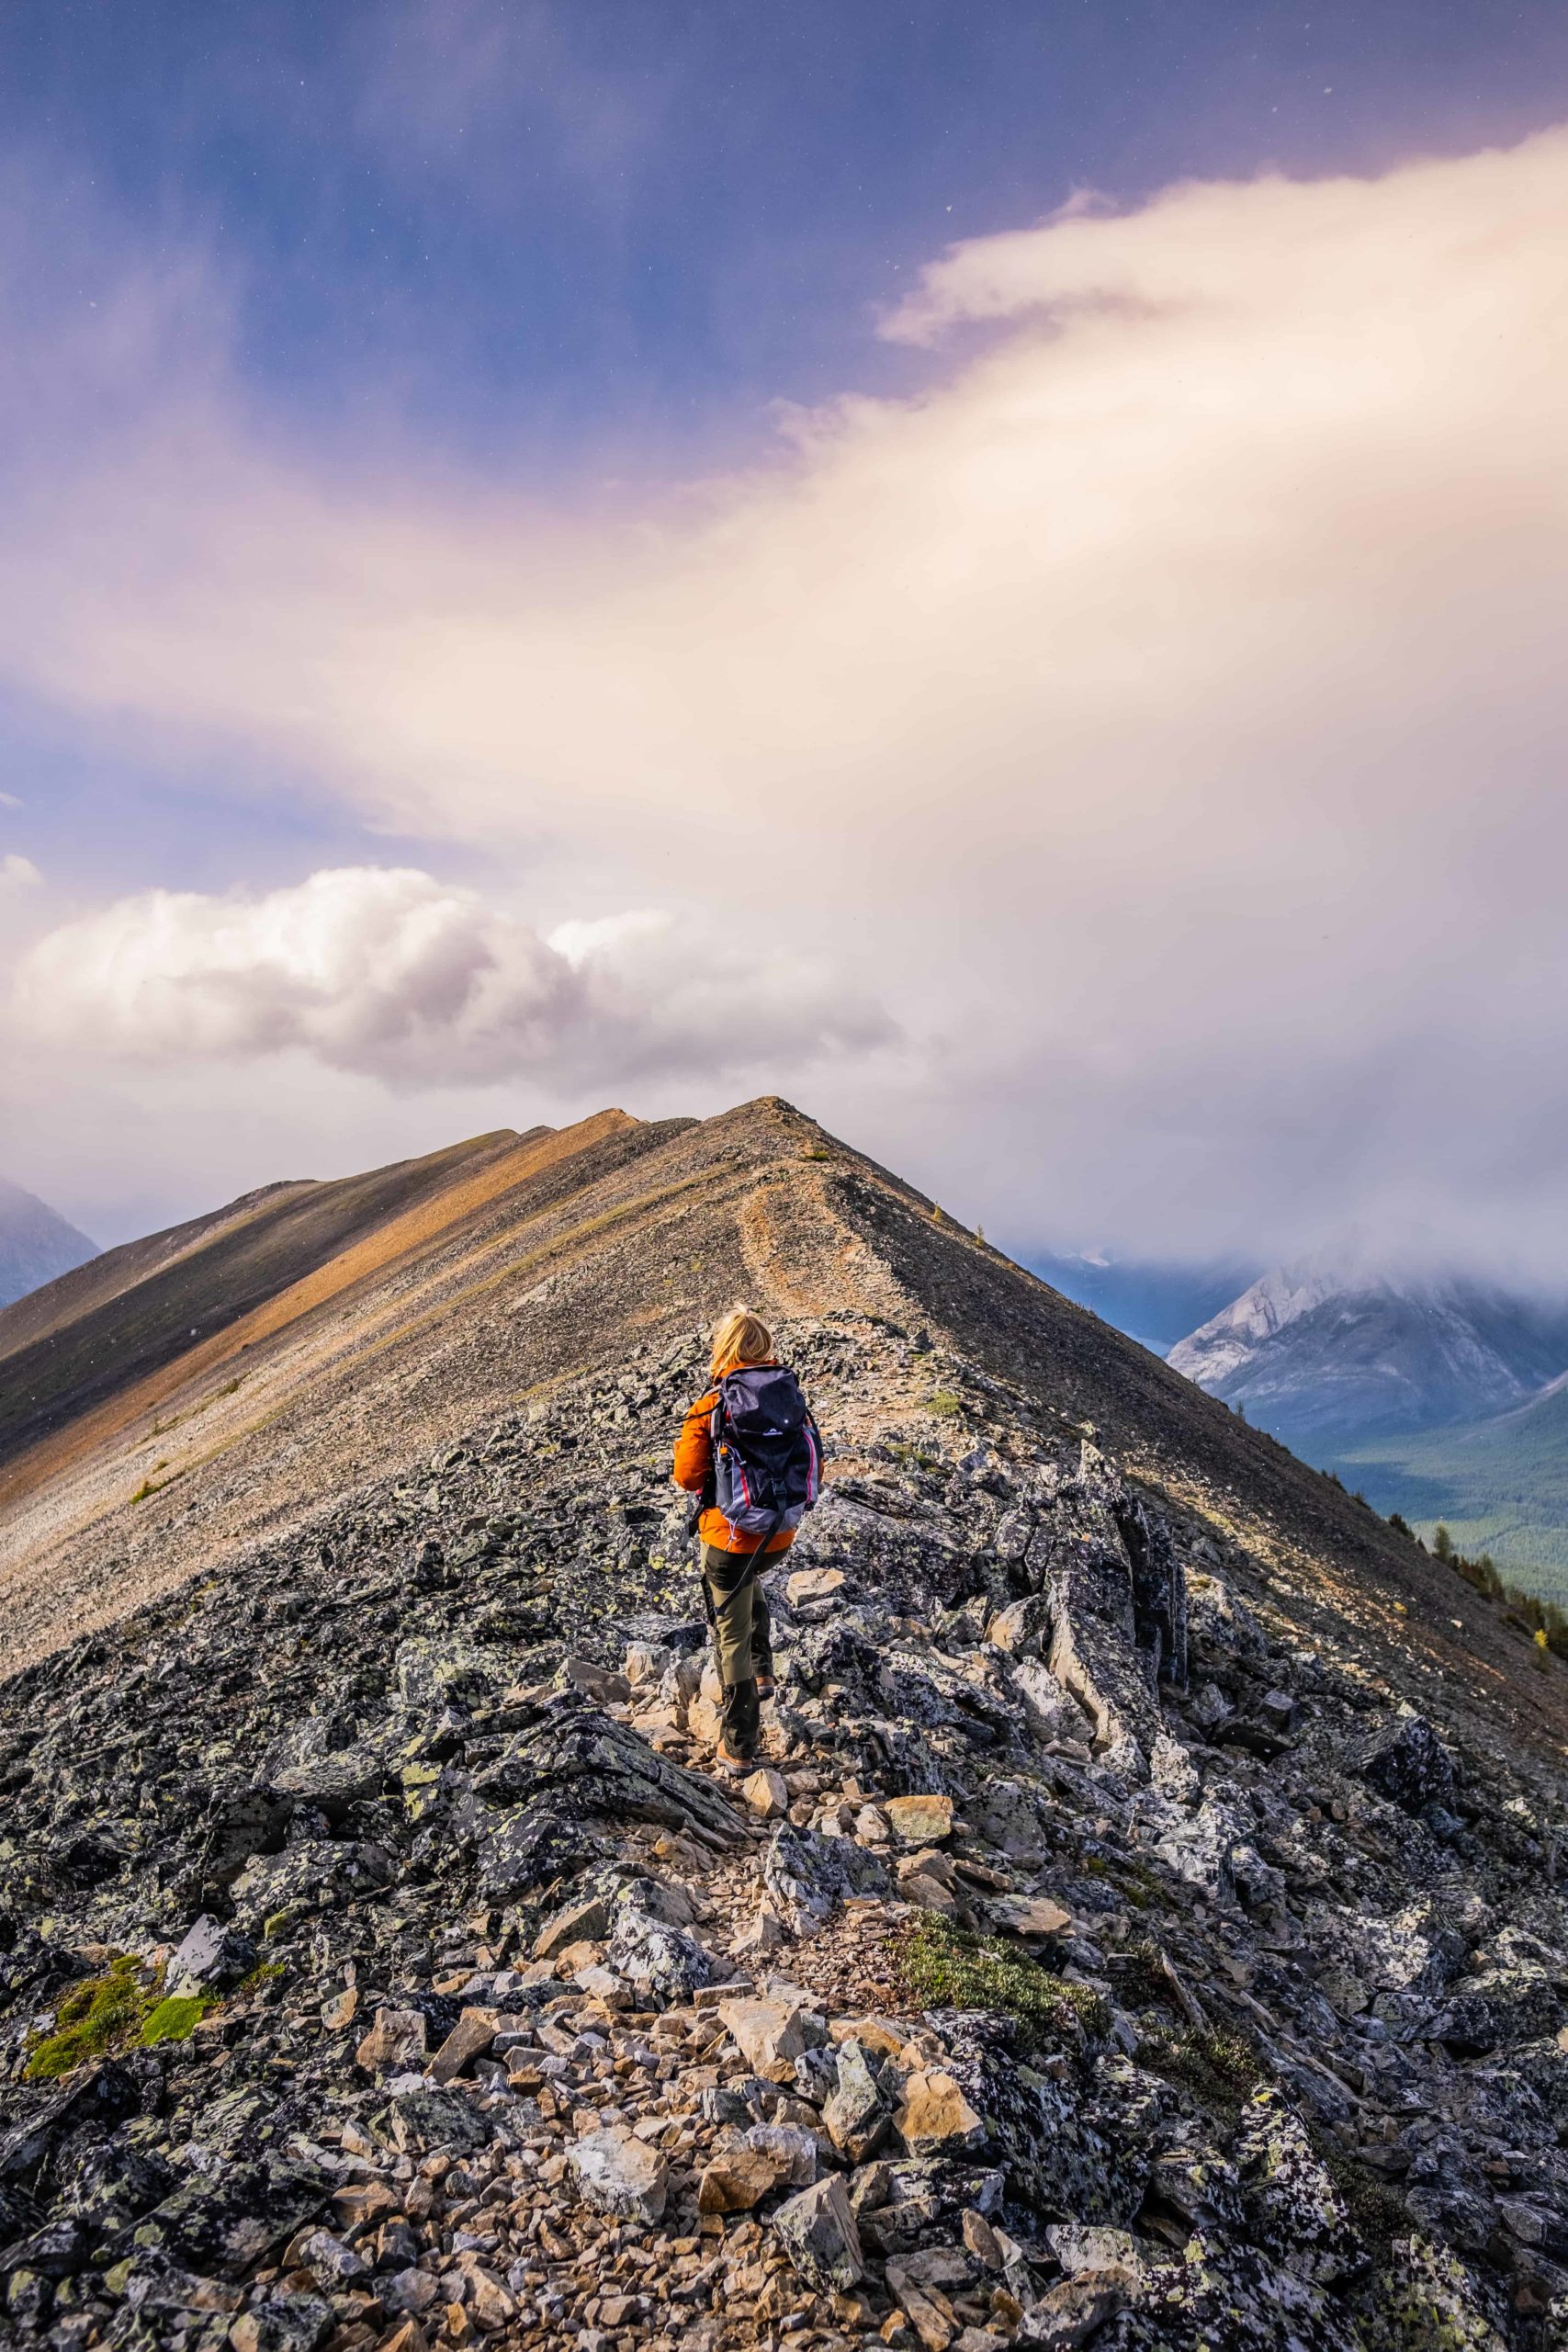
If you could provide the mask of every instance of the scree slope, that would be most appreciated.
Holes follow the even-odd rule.
[[[493,1136],[342,1185],[285,1185],[83,1268],[0,1317],[0,1540],[10,1673],[0,1690],[0,2329],[21,2343],[247,2352],[417,2352],[479,2344],[614,2352],[1026,2346],[1182,2352],[1549,2352],[1568,2324],[1568,1917],[1565,1666],[1354,1499],[786,1104],[769,1098],[701,1124],[604,1114],[569,1131]],[[830,1442],[827,1498],[770,1579],[781,1677],[761,1770],[739,1787],[714,1770],[716,1700],[670,1443],[704,1373],[703,1328],[741,1296],[773,1317]]]

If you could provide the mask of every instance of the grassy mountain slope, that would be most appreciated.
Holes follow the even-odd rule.
[[[741,1296],[788,1316],[871,1315],[908,1333],[952,1334],[965,1355],[1023,1388],[1045,1429],[1089,1424],[1134,1477],[1263,1565],[1307,1623],[1354,1621],[1362,1646],[1440,1686],[1450,1713],[1478,1705],[1496,1737],[1499,1710],[1520,1736],[1562,1742],[1568,1733],[1562,1673],[1534,1671],[1529,1651],[1487,1606],[1352,1499],[1142,1349],[942,1216],[921,1194],[773,1099],[707,1121],[642,1124],[615,1112],[537,1139],[486,1138],[371,1230],[353,1225],[344,1246],[256,1304],[243,1252],[233,1301],[202,1287],[217,1328],[175,1352],[167,1339],[55,1390],[48,1421],[0,1429],[9,1456],[0,1493],[0,1589],[14,1661],[42,1653],[228,1557],[250,1540],[302,1524],[324,1496],[420,1462],[487,1415],[513,1409],[580,1371],[621,1364],[636,1346],[691,1329]],[[66,1325],[55,1343],[79,1360],[86,1341]]]

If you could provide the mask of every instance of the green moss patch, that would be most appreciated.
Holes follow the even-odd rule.
[[[1023,2048],[1107,2031],[1110,2020],[1104,2001],[1090,1989],[1058,1978],[1006,1940],[972,1934],[938,1917],[919,1921],[896,1955],[901,1988],[913,2007],[998,2012],[1013,2018]]]
[[[209,1994],[167,1996],[153,2007],[141,2025],[140,2039],[143,2046],[150,2047],[161,2042],[186,2041],[197,2025],[216,2005],[216,1996]]]
[[[925,1399],[925,1408],[929,1413],[941,1417],[951,1417],[958,1415],[963,1409],[963,1399],[953,1392],[938,1390]]]
[[[286,1964],[280,1962],[261,1962],[243,1979],[236,1989],[235,1998],[242,1999],[263,1993],[266,1988],[278,1983],[287,1973]]]
[[[161,1988],[157,1981],[146,1982],[135,1956],[122,1954],[104,1975],[78,1984],[62,1998],[56,2012],[55,2030],[33,2045],[25,2072],[28,2080],[56,2080],[86,2061],[130,2045],[158,2005]]]

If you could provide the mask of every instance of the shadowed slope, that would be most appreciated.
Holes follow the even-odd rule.
[[[0,1462],[5,1462],[142,1376],[186,1352],[193,1340],[210,1336],[330,1260],[390,1216],[446,1187],[457,1173],[510,1148],[518,1139],[505,1132],[474,1139],[425,1158],[336,1182],[277,1186],[166,1237],[150,1266],[109,1267],[64,1319],[58,1317],[34,1340],[0,1357]],[[108,1256],[132,1261],[130,1251]]]
[[[0,1310],[0,1362],[20,1352],[38,1340],[79,1321],[229,1227],[250,1219],[262,1204],[314,1189],[310,1180],[264,1186],[215,1211],[106,1250]]]

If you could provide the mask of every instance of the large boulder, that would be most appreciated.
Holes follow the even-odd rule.
[[[1406,1706],[1391,1721],[1350,1744],[1345,1758],[1346,1769],[1405,1812],[1418,1816],[1428,1804],[1447,1805],[1454,1792],[1455,1777],[1451,1760],[1429,1722]]]

